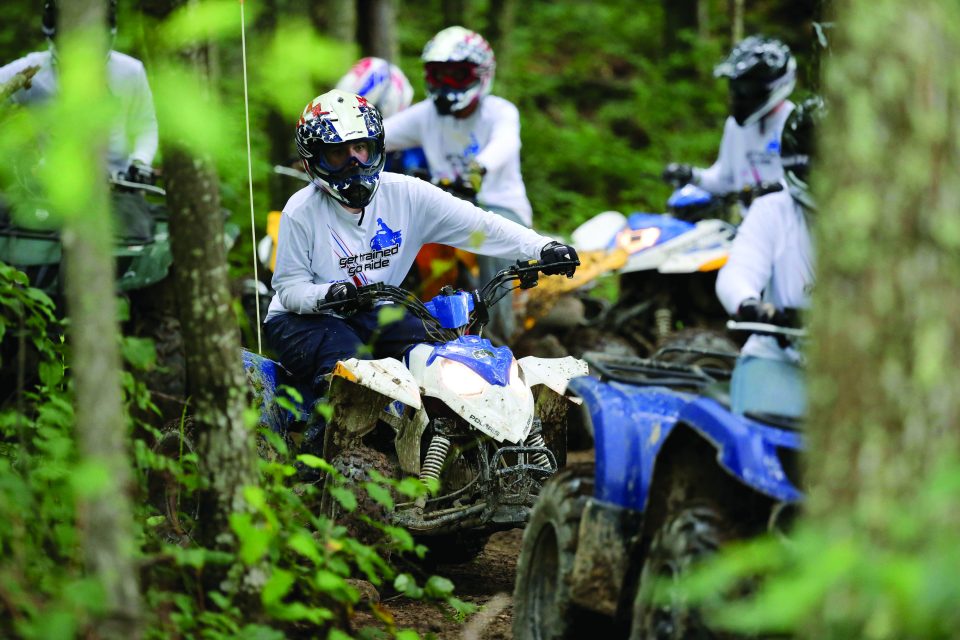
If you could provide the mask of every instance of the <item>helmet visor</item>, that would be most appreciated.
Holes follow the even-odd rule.
[[[339,143],[323,144],[317,159],[317,163],[324,172],[330,174],[350,173],[353,168],[358,172],[378,166],[383,152],[382,147],[376,140],[368,138]]]
[[[477,71],[477,65],[469,62],[428,62],[425,66],[427,83],[432,86],[459,91],[465,90],[480,81]]]

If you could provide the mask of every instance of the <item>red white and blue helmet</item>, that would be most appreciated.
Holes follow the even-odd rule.
[[[494,77],[496,64],[494,53],[488,42],[479,34],[459,26],[453,26],[440,31],[425,46],[421,59],[424,63],[427,90],[439,113],[445,115],[462,111],[490,93]]]
[[[352,93],[334,89],[317,97],[306,106],[297,124],[295,138],[297,148],[305,170],[315,185],[349,207],[363,208],[370,202],[379,187],[380,175],[385,163],[383,122],[379,110],[365,98]],[[354,157],[341,166],[331,166],[325,159],[326,147],[361,140],[370,141],[370,153],[365,163]]]
[[[364,57],[355,63],[337,84],[335,88],[362,96],[379,109],[384,120],[410,106],[413,100],[414,90],[406,76],[400,68],[381,58],[375,57]]]

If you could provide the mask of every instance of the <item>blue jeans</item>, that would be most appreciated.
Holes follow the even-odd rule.
[[[386,305],[371,311],[362,311],[344,318],[328,314],[305,314],[287,313],[273,318],[264,325],[266,342],[281,364],[299,380],[310,381],[313,389],[319,396],[325,390],[323,377],[332,370],[337,361],[350,358],[369,359],[385,357],[400,357],[412,345],[428,341],[422,321],[407,313],[402,319],[379,326],[379,310],[395,305]]]

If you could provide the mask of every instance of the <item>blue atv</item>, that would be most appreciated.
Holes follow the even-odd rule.
[[[714,637],[695,613],[681,602],[653,605],[648,600],[655,580],[683,575],[693,563],[731,541],[786,527],[803,495],[798,488],[798,455],[803,446],[799,425],[805,411],[803,376],[799,366],[785,361],[739,358],[733,371],[666,362],[658,352],[652,359],[622,358],[587,353],[584,358],[600,376],[574,379],[569,386],[583,401],[582,421],[595,440],[595,464],[568,467],[552,478],[542,490],[523,537],[514,596],[514,636],[517,640],[583,638],[608,625],[612,637],[672,639]],[[729,323],[730,328],[792,340],[803,331],[756,323]]]

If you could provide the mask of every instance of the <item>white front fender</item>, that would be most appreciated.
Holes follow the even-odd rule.
[[[419,390],[419,386],[406,366],[395,358],[385,358],[377,360],[361,360],[352,358],[347,360],[338,362],[331,375],[345,378],[361,386],[374,390],[392,399],[418,410],[423,406]]]
[[[589,371],[588,365],[582,360],[569,356],[561,358],[542,358],[527,356],[517,361],[524,374],[527,386],[531,388],[538,384],[543,384],[561,396],[565,395],[567,385],[571,379],[588,375]]]

